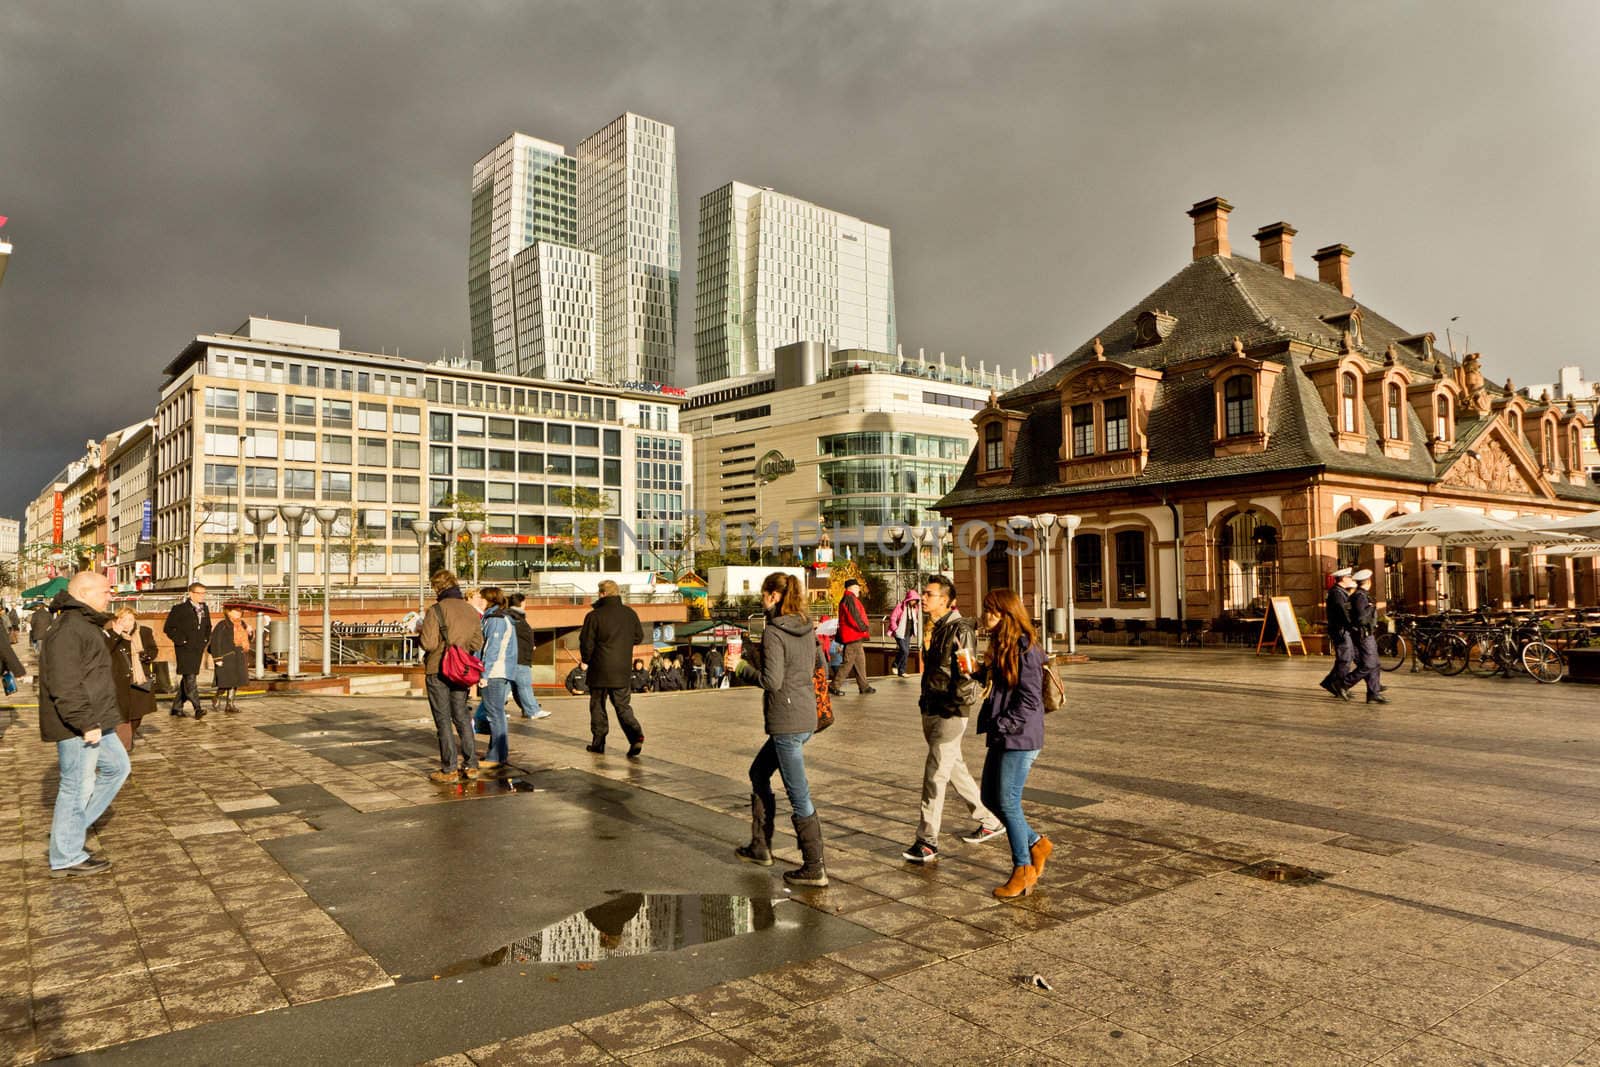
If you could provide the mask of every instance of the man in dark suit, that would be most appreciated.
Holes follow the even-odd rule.
[[[164,625],[164,633],[173,643],[179,683],[170,715],[182,717],[186,714],[182,709],[185,702],[193,703],[195,719],[203,718],[206,712],[199,698],[198,678],[211,634],[213,625],[206,603],[207,588],[201,583],[195,582],[189,586],[187,598],[169,610]]]
[[[644,733],[631,709],[632,660],[635,647],[644,643],[644,632],[638,614],[622,601],[617,583],[605,579],[598,584],[599,595],[585,619],[580,635],[580,654],[589,687],[592,742],[586,749],[594,753],[604,753],[609,724],[606,702],[609,697],[623,732],[630,744],[627,755],[635,759],[641,753]]]

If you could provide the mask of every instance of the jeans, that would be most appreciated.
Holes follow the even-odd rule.
[[[482,699],[476,713],[475,720],[486,722],[490,739],[485,758],[491,762],[504,763],[508,756],[508,730],[505,703],[507,695],[513,683],[510,678],[483,679],[481,687]]]
[[[902,636],[895,636],[897,650],[894,665],[894,669],[897,674],[903,674],[908,664],[910,645],[909,639]]]
[[[973,779],[965,763],[961,748],[961,739],[968,726],[968,718],[924,715],[922,721],[924,735],[929,747],[925,765],[918,839],[936,847],[942,820],[946,783],[950,784],[967,805],[972,816],[988,829],[997,830],[1002,823],[983,803],[978,785]]]
[[[542,710],[533,688],[531,666],[519,664],[514,669],[514,674],[511,680],[511,692],[524,718],[534,718],[537,713]]]
[[[471,716],[468,710],[468,690],[451,684],[439,674],[427,674],[425,683],[430,709],[434,718],[440,751],[441,769],[447,772],[456,772],[458,752],[457,743],[459,739],[460,756],[468,766],[474,768],[478,766]]]
[[[129,774],[130,762],[122,744],[114,732],[103,734],[98,744],[90,745],[78,737],[57,742],[60,778],[50,834],[49,859],[51,869],[57,870],[83,863],[90,856],[84,847],[87,830],[109,807]]]
[[[811,732],[770,735],[750,765],[749,774],[753,792],[765,803],[768,813],[774,810],[775,796],[771,787],[771,777],[775,770],[780,775],[794,816],[801,819],[810,816],[816,812],[811,798],[803,760],[803,745],[813,736]]]
[[[982,798],[985,804],[997,813],[1006,828],[1014,866],[1024,866],[1032,863],[1029,849],[1038,839],[1027,822],[1021,804],[1023,787],[1040,750],[1013,750],[989,748],[982,771]]]

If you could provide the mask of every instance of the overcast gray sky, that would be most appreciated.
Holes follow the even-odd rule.
[[[901,342],[1023,368],[1033,351],[1069,351],[1187,262],[1192,237],[1186,207],[1212,194],[1231,199],[1234,244],[1253,253],[1256,227],[1283,218],[1296,225],[1298,269],[1314,275],[1310,252],[1338,240],[1353,246],[1356,297],[1405,326],[1440,333],[1457,314],[1492,379],[1547,380],[1565,362],[1600,376],[1587,329],[1600,287],[1596,91],[1600,6],[1592,3],[1263,3],[623,2],[103,3],[13,0],[0,7],[0,211],[16,249],[0,294],[0,515],[14,515],[84,442],[152,412],[163,367],[189,339],[260,313],[342,327],[346,346],[432,358],[466,343],[465,260],[471,163],[514,128],[569,145],[627,109],[677,126],[684,271],[679,336],[680,382],[691,374],[696,199],[731,178],[771,186],[892,228]]]

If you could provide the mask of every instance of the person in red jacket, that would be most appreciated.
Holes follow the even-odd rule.
[[[834,692],[841,695],[843,681],[854,673],[860,694],[869,694],[877,691],[869,684],[865,662],[865,644],[869,635],[869,622],[866,610],[860,598],[860,582],[853,578],[845,581],[843,594],[839,603],[839,625],[838,638],[844,649],[843,664],[834,680]]]

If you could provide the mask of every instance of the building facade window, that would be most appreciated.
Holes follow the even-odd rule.
[[[1106,448],[1107,452],[1127,451],[1130,447],[1129,418],[1129,403],[1127,397],[1118,397],[1105,400],[1103,406],[1105,420]]]
[[[1075,601],[1081,604],[1101,604],[1104,600],[1103,564],[1103,537],[1097,533],[1078,533],[1073,539],[1075,582]]]
[[[1227,436],[1239,436],[1254,433],[1256,429],[1254,383],[1251,376],[1241,374],[1228,379],[1224,385],[1224,429]]]
[[[1146,553],[1146,538],[1144,530],[1124,530],[1116,534],[1114,540],[1116,558],[1117,598],[1120,603],[1143,603],[1149,600],[1147,578]]]
[[[1072,454],[1075,458],[1095,455],[1094,410],[1092,404],[1077,404],[1071,408],[1071,432]]]
[[[1357,568],[1361,566],[1363,546],[1356,544],[1339,543],[1337,557],[1340,568]],[[1336,528],[1340,532],[1365,524],[1370,521],[1364,514],[1353,510],[1344,510],[1337,519]]]
[[[1448,411],[1446,405],[1442,398],[1435,397],[1435,436],[1440,441],[1447,441],[1451,438],[1449,434]]]
[[[1390,440],[1397,441],[1403,437],[1403,421],[1402,390],[1399,384],[1391,383],[1387,388],[1387,402],[1386,406],[1387,420],[1387,436]]]
[[[1229,612],[1264,612],[1276,590],[1276,579],[1278,566],[1277,529],[1255,511],[1244,511],[1233,515],[1223,522],[1218,532],[1217,557],[1222,609]]]
[[[1341,386],[1341,409],[1340,424],[1342,432],[1353,433],[1357,432],[1357,381],[1353,374],[1346,373],[1340,376]]]
[[[991,421],[984,428],[984,453],[985,459],[984,470],[999,470],[1004,468],[1003,425],[997,421]]]

